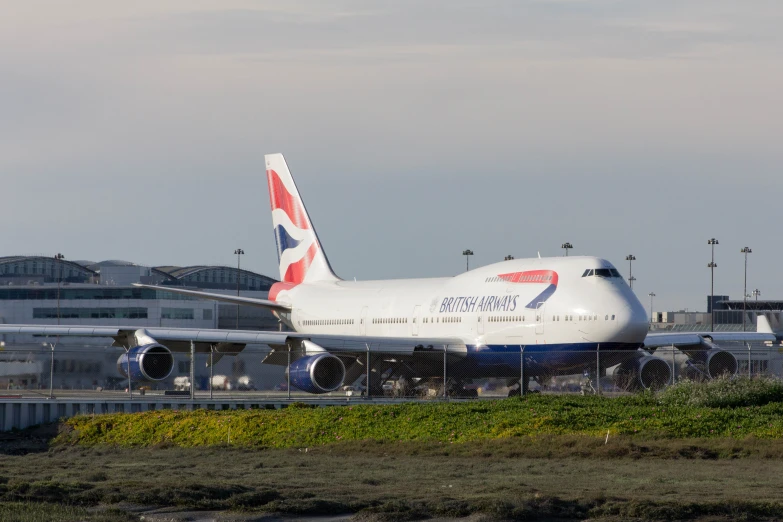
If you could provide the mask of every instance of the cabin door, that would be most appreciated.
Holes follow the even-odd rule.
[[[544,334],[545,314],[545,302],[538,302],[536,309],[536,334],[539,335]]]
[[[420,313],[421,307],[420,305],[416,305],[413,311],[411,323],[411,334],[414,336],[418,336],[419,332]]]
[[[366,335],[366,326],[368,307],[364,306],[361,311],[359,325],[359,335],[362,336]]]

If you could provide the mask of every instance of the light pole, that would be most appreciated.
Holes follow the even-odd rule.
[[[744,254],[744,279],[743,302],[743,333],[746,329],[746,319],[747,297],[748,297],[747,290],[747,274],[748,258],[748,254],[752,253],[752,249],[746,246],[739,251]]]
[[[56,261],[58,270],[58,276],[57,299],[57,324],[60,325],[60,291],[62,275],[62,260],[66,257],[60,253],[58,253],[53,257]]]
[[[758,301],[758,297],[761,293],[762,292],[758,289],[754,289],[756,290],[753,290],[752,294],[755,298],[756,303]]]
[[[465,249],[462,254],[466,257],[466,271],[469,271],[469,259],[468,255],[469,256],[475,255],[473,251],[469,249]]]
[[[244,254],[244,252],[240,247],[233,252],[237,257],[237,276],[236,274],[237,282],[237,298],[240,294],[240,256]],[[237,304],[236,309],[237,316],[236,317],[236,329],[239,329],[239,304]]]
[[[653,321],[653,309],[654,297],[657,295],[653,292],[651,292],[647,295],[649,295],[651,304],[650,311],[650,323],[654,322]]]
[[[637,259],[634,255],[630,254],[626,256],[625,260],[629,261],[629,283],[631,290],[633,287],[633,283],[635,279],[632,274],[632,262]]]
[[[714,270],[717,266],[714,260],[714,251],[715,245],[719,244],[718,240],[714,238],[708,239],[708,244],[711,245],[711,262],[707,265],[711,272],[711,297],[710,301],[711,323],[711,331],[714,331],[714,317],[715,313],[714,308]]]
[[[565,250],[565,256],[568,257],[570,248],[571,249],[573,249],[573,245],[570,242],[566,242],[561,245],[561,248]]]
[[[506,255],[504,258],[505,261],[509,261],[514,259],[514,256],[510,255]]]

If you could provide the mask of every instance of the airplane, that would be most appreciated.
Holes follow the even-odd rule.
[[[457,396],[475,396],[475,390],[464,389],[471,379],[492,377],[505,379],[513,396],[526,390],[532,377],[570,374],[613,368],[613,376],[630,388],[658,388],[671,381],[672,369],[668,361],[655,355],[655,348],[674,345],[689,356],[689,368],[705,378],[737,373],[737,358],[714,343],[721,341],[776,341],[776,335],[770,331],[734,333],[650,333],[646,311],[617,269],[606,259],[582,256],[514,259],[483,266],[452,277],[363,281],[342,280],[333,270],[282,153],[264,156],[281,280],[271,287],[267,300],[225,295],[168,286],[134,285],[203,299],[268,308],[292,331],[257,332],[230,330],[81,326],[0,325],[0,333],[86,337],[110,337],[127,351],[117,360],[120,373],[137,381],[160,381],[169,377],[174,367],[173,352],[213,353],[213,365],[223,356],[240,353],[248,343],[267,344],[272,350],[262,363],[287,366],[291,385],[312,394],[328,393],[363,379],[363,386],[380,395],[383,382],[395,379],[431,384],[443,375],[444,357],[448,358],[451,391]],[[599,350],[601,369],[584,361]]]

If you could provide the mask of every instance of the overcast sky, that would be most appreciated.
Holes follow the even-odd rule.
[[[781,260],[783,133],[783,4],[778,0],[551,0],[281,1],[195,0],[130,2],[30,0],[5,4],[0,22],[0,105],[1,255],[64,253],[68,259],[124,259],[150,265],[234,264],[233,249],[244,248],[244,267],[278,277],[262,154],[284,152],[334,269],[344,278],[390,278],[453,275],[464,269],[463,249],[472,248],[474,266],[516,257],[562,255],[561,243],[573,242],[573,253],[606,257],[627,276],[626,254],[635,253],[636,290],[645,306],[654,290],[657,309],[705,309],[710,280],[708,238],[717,236],[716,292],[742,299],[744,245],[752,247],[747,289],[761,288],[762,297],[783,299]]]

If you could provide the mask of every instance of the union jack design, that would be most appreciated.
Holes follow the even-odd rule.
[[[287,289],[306,281],[337,280],[328,262],[284,158],[281,154],[265,155],[267,177],[275,238],[277,246],[281,282],[286,284]]]
[[[510,283],[535,284],[548,284],[545,289],[526,305],[526,308],[533,309],[537,308],[538,304],[544,302],[556,291],[558,282],[558,273],[552,270],[533,270],[529,271],[517,272],[497,275],[502,279]]]

